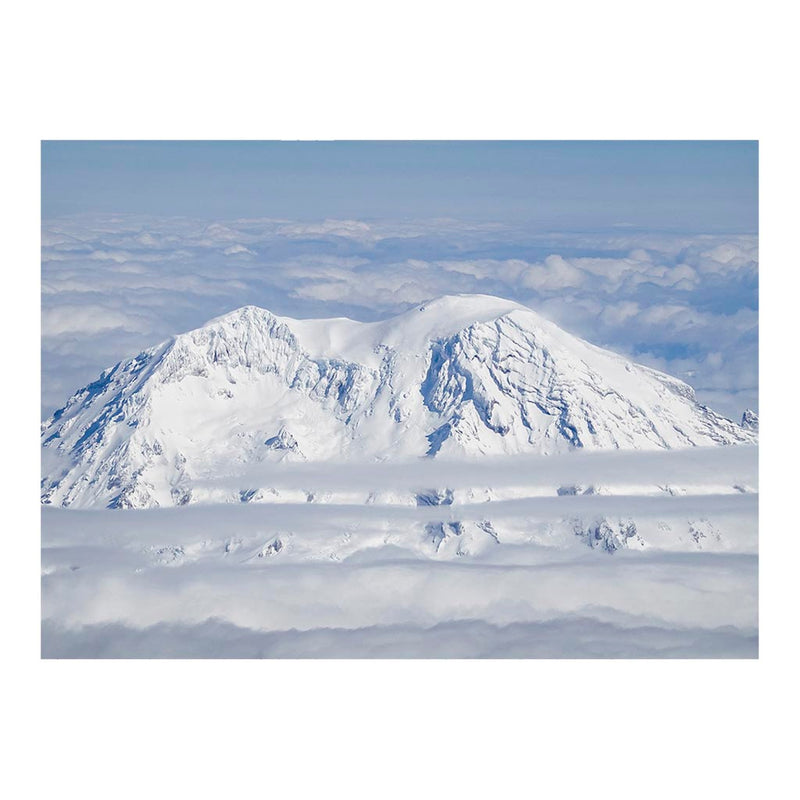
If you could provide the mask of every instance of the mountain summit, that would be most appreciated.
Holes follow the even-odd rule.
[[[65,506],[146,507],[190,503],[195,480],[209,481],[241,464],[266,461],[384,460],[398,457],[533,453],[550,454],[578,448],[654,449],[756,442],[757,434],[724,418],[696,402],[692,388],[681,381],[580,340],[518,303],[477,294],[440,297],[384,322],[360,323],[348,319],[296,320],[248,305],[119,363],[77,393],[41,427],[47,467],[42,484],[42,502]]]

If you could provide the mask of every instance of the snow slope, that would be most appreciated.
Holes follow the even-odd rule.
[[[179,505],[200,500],[253,499],[253,486],[240,486],[238,491],[208,489],[248,465],[275,462],[369,462],[426,457],[466,458],[485,455],[551,454],[583,449],[650,450],[757,442],[757,433],[724,418],[696,402],[691,388],[682,382],[576,338],[516,302],[480,295],[445,296],[381,323],[359,323],[348,319],[294,320],[249,305],[117,364],[77,393],[42,426],[43,454],[42,503],[64,506],[130,508]]]

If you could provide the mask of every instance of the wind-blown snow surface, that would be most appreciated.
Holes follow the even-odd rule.
[[[757,424],[740,426],[697,403],[687,384],[577,339],[518,303],[485,296],[456,296],[432,301],[384,322],[359,323],[346,319],[297,321],[248,306],[118,364],[77,394],[43,426],[43,653],[46,657],[261,656],[282,657],[755,656],[757,640]]]

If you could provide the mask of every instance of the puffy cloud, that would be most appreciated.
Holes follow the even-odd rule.
[[[235,244],[228,247],[223,250],[224,255],[234,255],[241,254],[256,255],[255,251],[252,250],[243,245],[239,244]]]
[[[298,223],[282,225],[276,232],[280,235],[295,238],[309,238],[317,236],[337,236],[370,242],[380,238],[380,234],[374,231],[369,224],[360,221],[348,220],[326,220],[321,223]]]
[[[521,284],[526,288],[541,290],[556,290],[571,287],[579,287],[585,282],[585,276],[583,271],[577,268],[560,256],[556,255],[551,255],[546,257],[544,264],[531,266],[521,275]]]
[[[637,303],[630,301],[623,301],[616,304],[606,306],[601,313],[602,321],[609,326],[617,326],[621,325],[631,318],[635,318],[641,311],[640,307]]]
[[[69,305],[65,304],[44,310],[42,316],[42,337],[57,337],[67,333],[88,336],[115,330],[132,331],[142,331],[147,329],[142,319],[137,316],[106,308],[83,305]]]

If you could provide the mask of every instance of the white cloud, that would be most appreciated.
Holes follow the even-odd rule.
[[[228,247],[223,250],[224,255],[229,255],[246,254],[255,256],[256,252],[252,250],[241,244],[235,244]]]
[[[76,305],[64,305],[42,311],[42,337],[56,337],[65,334],[77,334],[88,336],[115,330],[130,331],[136,332],[146,330],[143,320],[137,316],[96,306]]]
[[[613,326],[619,326],[628,320],[637,316],[640,312],[640,307],[637,303],[630,301],[623,301],[616,304],[606,306],[601,313],[603,321],[606,325]]]
[[[585,279],[584,273],[559,255],[551,255],[546,257],[544,264],[531,266],[521,275],[521,283],[523,287],[539,290],[555,290],[570,287],[580,287]]]
[[[668,497],[587,495],[459,504],[444,507],[272,505],[269,514],[250,504],[196,506],[140,512],[44,510],[42,537],[42,610],[45,656],[228,655],[420,655],[502,656],[507,655],[755,655],[758,617],[756,537],[757,495],[734,492],[727,495]],[[630,453],[613,452],[524,459],[524,471],[551,481],[618,480],[649,484],[735,481],[757,486],[757,448],[742,447],[725,454],[724,448]],[[424,481],[469,486],[486,478],[486,463],[444,462],[371,465],[298,464],[277,470],[261,464],[245,468],[293,485],[310,480],[320,487],[409,486]],[[620,502],[645,537],[668,537],[669,546],[612,554],[588,547],[575,531],[576,521],[619,515]],[[492,520],[501,541],[487,551],[445,556],[431,547],[424,522],[436,518]],[[725,538],[717,548],[697,548],[691,538],[677,535],[700,516]],[[519,459],[499,458],[492,470],[492,483],[518,485]],[[277,534],[290,543],[277,557],[257,556]]]

